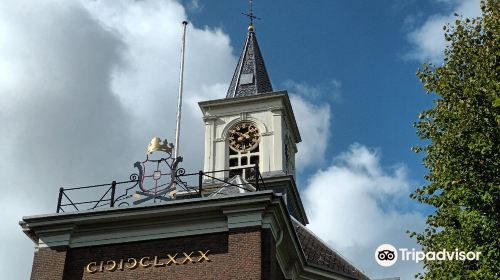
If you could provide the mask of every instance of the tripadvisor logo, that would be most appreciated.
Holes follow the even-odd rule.
[[[456,261],[475,260],[479,260],[481,252],[475,252],[471,251],[467,252],[456,249],[453,251],[449,251],[445,249],[436,252],[434,251],[430,251],[426,252],[415,250],[415,248],[410,249],[406,248],[402,248],[396,249],[392,244],[381,244],[375,251],[375,259],[378,264],[384,267],[389,267],[395,264],[398,260],[403,261],[411,261],[418,263],[424,260],[431,261],[437,260],[440,261]]]
[[[389,244],[381,244],[375,251],[375,258],[378,264],[385,267],[389,267],[395,264],[397,260],[397,251],[395,247],[393,245]]]

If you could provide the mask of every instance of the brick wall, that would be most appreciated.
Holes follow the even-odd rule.
[[[231,271],[231,279],[240,280],[254,280],[261,279],[261,229],[241,229],[239,230],[231,230],[229,234],[229,254],[231,257],[231,267],[235,267],[236,271]]]
[[[31,276],[31,280],[44,279],[62,279],[63,277],[64,270],[67,253],[67,247],[55,247],[51,248],[41,248],[35,252],[34,257]]]
[[[71,249],[67,251],[63,250],[41,250],[35,254],[32,279],[51,279],[85,280],[106,279],[115,280],[149,279],[241,279],[247,280],[268,279],[283,279],[278,277],[281,273],[276,270],[277,265],[275,260],[274,243],[271,233],[259,228],[246,228],[222,233],[127,243],[113,245],[97,246]],[[204,259],[198,251],[207,252],[208,261]],[[139,262],[142,257],[150,257],[143,260],[143,264],[149,267],[140,267]],[[183,252],[191,255],[192,262],[184,257]],[[93,263],[89,268],[95,273],[86,272],[86,268],[89,263]],[[178,263],[169,262],[168,254]],[[136,259],[137,267],[130,269],[135,263],[130,258]],[[105,270],[113,268],[114,263],[106,261],[112,261],[116,263],[112,272]],[[157,255],[156,264],[154,259]]]

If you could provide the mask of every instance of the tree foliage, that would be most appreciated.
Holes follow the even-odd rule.
[[[433,108],[423,111],[419,116],[419,121],[414,124],[418,135],[426,144],[414,148],[416,152],[424,153],[423,163],[428,169],[427,180],[429,184],[418,189],[410,197],[435,208],[435,212],[427,217],[427,227],[424,232],[411,234],[426,251],[454,250],[482,252],[479,261],[424,261],[425,273],[415,276],[422,279],[500,279],[500,83],[500,46],[499,42],[500,16],[500,5],[498,0],[483,0],[481,4],[482,16],[474,19],[463,18],[457,15],[455,23],[444,27],[445,37],[449,44],[445,51],[443,65],[438,67],[425,63],[417,74],[427,92],[437,96]]]

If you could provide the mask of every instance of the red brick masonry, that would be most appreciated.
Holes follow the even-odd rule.
[[[270,232],[257,228],[247,228],[239,230],[221,233],[175,238],[69,249],[63,248],[43,248],[35,253],[31,279],[45,279],[49,280],[66,279],[70,280],[91,279],[129,280],[136,279],[247,279],[283,279],[275,258],[274,241]]]

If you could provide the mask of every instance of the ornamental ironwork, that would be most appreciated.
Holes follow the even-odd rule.
[[[210,196],[214,194],[213,185],[230,186],[246,191],[258,191],[265,188],[264,182],[257,166],[207,172],[199,171],[195,173],[186,174],[185,169],[178,166],[184,159],[179,156],[174,159],[173,154],[174,145],[155,137],[148,146],[145,161],[136,161],[133,167],[137,168],[137,173],[131,174],[127,181],[115,181],[111,183],[72,188],[60,188],[56,213],[62,212],[88,210],[106,207],[127,206],[150,202],[154,203],[178,199],[185,199],[199,197]],[[240,170],[246,169],[252,175],[248,179],[252,180],[252,189],[248,189],[249,182],[235,183],[231,173]],[[198,176],[197,184],[188,185],[187,181],[182,180],[190,176]],[[212,187],[207,190],[203,190],[203,185],[205,180],[209,181]],[[220,179],[214,174],[222,174],[230,177]],[[214,192],[224,196],[225,192]],[[98,199],[87,199],[90,197],[98,197]],[[79,198],[78,202],[73,198]]]
[[[178,168],[178,164],[184,159],[180,156],[173,158],[172,153],[174,146],[172,143],[168,143],[166,139],[162,142],[160,138],[154,137],[148,147],[145,161],[137,161],[134,165],[138,170],[139,184],[140,191],[136,192],[135,196],[137,199],[133,204],[138,204],[150,200],[168,200],[175,199],[178,189],[182,189],[188,191],[187,183],[181,180],[179,176],[185,174],[184,168]],[[156,154],[161,153],[161,157],[156,159],[152,158],[152,154],[156,152]]]

